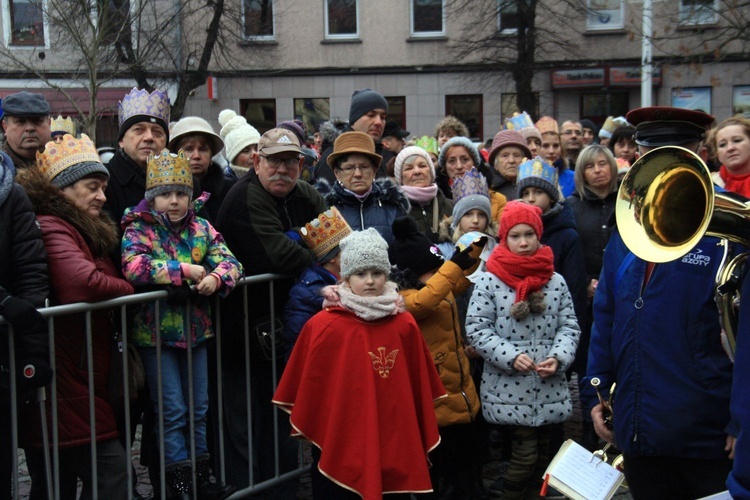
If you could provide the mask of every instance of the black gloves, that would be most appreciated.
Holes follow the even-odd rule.
[[[17,351],[17,367],[19,383],[28,387],[44,387],[51,382],[53,373],[49,361],[48,349],[47,322],[30,302],[6,294],[0,301],[0,313],[13,327],[17,339],[16,343],[19,347]],[[22,348],[27,345],[35,349]]]
[[[170,306],[181,306],[186,304],[193,296],[193,292],[191,288],[186,282],[179,286],[170,285],[166,287],[167,293],[168,293],[167,302]]]
[[[482,236],[460,251],[456,250],[450,260],[460,267],[461,269],[465,271],[471,268],[477,261],[487,241],[487,236]]]
[[[454,252],[450,260],[457,265],[464,271],[472,267],[477,259],[471,256],[472,250],[473,245],[469,245],[463,250],[459,252],[458,251]]]

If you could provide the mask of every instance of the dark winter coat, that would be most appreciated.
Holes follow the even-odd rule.
[[[577,192],[567,198],[565,202],[573,210],[576,226],[583,248],[588,280],[599,278],[603,261],[604,251],[613,230],[611,218],[614,212],[617,193],[613,191],[603,200],[586,187],[583,197]]]
[[[0,165],[0,291],[4,291],[15,297],[26,300],[38,308],[43,306],[49,294],[49,289],[46,253],[41,232],[30,202],[22,187],[14,182],[15,170],[11,161],[6,155],[0,154],[2,158]],[[48,343],[47,334],[39,335],[31,335],[16,331],[16,359],[22,359],[29,356],[48,358]],[[8,346],[5,332],[7,327],[3,324],[0,328],[0,380],[3,385],[8,384]]]
[[[599,377],[605,390],[616,381],[614,431],[616,445],[622,452],[635,457],[668,457],[726,460],[726,428],[731,419],[729,409],[733,367],[720,342],[721,328],[715,298],[714,280],[722,259],[724,247],[717,244],[719,239],[704,237],[683,258],[654,265],[648,284],[644,284],[647,262],[636,257],[628,261],[629,250],[616,230],[605,251],[603,269],[594,299],[595,326],[592,331],[587,376],[582,385],[581,401],[587,414],[598,401],[589,383],[590,377]],[[745,339],[740,332],[738,345]]]
[[[336,284],[337,277],[318,264],[314,264],[302,272],[298,280],[290,291],[288,301],[284,311],[284,326],[283,335],[285,359],[288,360],[298,336],[307,321],[314,315],[322,310],[323,297],[320,293],[323,287]]]
[[[36,158],[31,159],[27,159],[22,157],[15,152],[10,146],[6,139],[2,145],[2,151],[7,154],[13,163],[16,169],[19,170],[34,167],[36,166]]]
[[[543,226],[543,232],[541,243],[550,246],[554,255],[554,268],[556,272],[562,275],[565,280],[571,295],[579,325],[585,324],[587,303],[586,290],[587,284],[582,245],[576,227],[574,215],[570,207],[563,203],[558,203],[547,213],[542,216]]]
[[[277,318],[281,315],[295,278],[315,260],[315,254],[294,239],[295,230],[314,219],[328,208],[319,193],[307,182],[298,180],[292,191],[284,198],[275,197],[265,190],[254,171],[251,171],[231,188],[222,204],[216,223],[216,228],[224,237],[228,247],[243,266],[247,276],[269,273],[284,274],[292,278],[275,280],[273,298],[266,283],[251,286],[247,289],[251,326],[252,322],[269,315],[270,304],[273,299]],[[240,360],[244,359],[244,325],[243,304],[244,290],[238,290],[225,299],[222,309],[222,324],[224,335],[223,354]],[[254,344],[250,350],[256,361],[260,359],[259,349]],[[251,341],[255,334],[251,331]]]
[[[108,256],[110,249],[120,242],[114,223],[103,213],[95,218],[79,208],[35,169],[29,169],[18,177],[28,193],[40,221],[44,243],[47,251],[51,290],[51,301],[53,305],[100,301],[134,293],[132,286],[120,277]],[[55,320],[55,352],[57,392],[59,443],[61,447],[79,446],[90,442],[88,373],[86,349],[85,314],[63,315]],[[115,330],[110,310],[93,311],[91,319],[94,377],[94,405],[97,442],[118,437],[114,413],[108,402],[107,384],[109,377],[112,346]],[[26,436],[26,443],[39,445],[41,436],[35,433]],[[39,429],[39,424],[29,428]],[[47,418],[51,423],[51,412]]]
[[[509,180],[503,176],[493,168],[490,173],[488,181],[489,188],[491,192],[499,193],[506,197],[507,201],[518,199],[518,195],[516,183]]]
[[[389,177],[374,181],[369,195],[362,201],[337,182],[332,185],[322,179],[314,185],[324,198],[327,205],[331,207],[336,206],[354,231],[360,231],[371,227],[375,228],[386,241],[391,248],[394,242],[391,228],[393,221],[398,217],[408,215],[411,208],[409,201],[404,194]]]

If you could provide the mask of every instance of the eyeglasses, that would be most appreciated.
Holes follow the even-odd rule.
[[[343,173],[349,175],[353,174],[355,170],[359,169],[359,170],[363,175],[374,168],[369,165],[343,165],[338,168],[343,172]]]
[[[277,168],[283,163],[287,169],[292,169],[299,166],[300,158],[299,156],[286,158],[281,158],[274,156],[265,156],[261,155],[266,161],[271,168]]]

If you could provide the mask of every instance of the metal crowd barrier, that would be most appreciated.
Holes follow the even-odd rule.
[[[159,322],[158,299],[167,298],[167,291],[152,291],[95,303],[77,303],[46,308],[38,310],[48,321],[48,326],[51,366],[55,371],[55,317],[81,313],[85,314],[86,351],[89,392],[88,408],[91,440],[90,451],[93,498],[98,498],[96,457],[97,453],[93,371],[92,312],[104,309],[120,311],[120,332],[128,332],[127,307],[152,301],[156,304],[155,321]],[[276,274],[264,274],[241,279],[232,294],[242,293],[244,306],[245,372],[247,414],[250,486],[236,492],[231,498],[243,498],[297,478],[309,471],[310,466],[304,464],[301,448],[298,454],[298,469],[281,474],[279,464],[279,433],[278,422],[274,417],[274,478],[254,483],[251,396],[250,318],[248,312],[248,285],[268,283],[268,296],[273,298],[274,280],[288,277]],[[44,451],[47,482],[47,498],[60,500],[60,488],[57,385],[54,377],[49,387],[37,390],[37,404],[41,411],[43,440],[51,443]],[[212,302],[213,316],[218,319],[214,325],[216,351],[217,407],[213,413],[209,410],[209,416],[217,415],[217,436],[219,453],[214,458],[214,474],[216,481],[225,484],[226,478],[222,366],[221,300],[214,297]],[[8,339],[11,415],[12,471],[19,471],[18,454],[19,444],[18,423],[18,394],[13,327],[9,325]],[[125,450],[129,459],[129,465],[133,464],[133,443],[131,437],[131,403],[129,397],[128,335],[122,333],[123,386],[125,434]],[[159,469],[161,498],[166,498],[164,443],[163,399],[161,373],[161,335],[157,329],[157,354],[159,425]],[[194,436],[195,424],[193,412],[194,402],[193,386],[189,383],[189,422],[190,436]],[[271,341],[272,386],[277,386],[277,367],[276,342]],[[51,420],[51,436],[47,436],[45,403],[46,389],[50,389]],[[19,493],[19,473],[12,475],[13,499],[26,498]],[[187,342],[188,376],[192,381],[192,344]],[[195,484],[195,440],[190,438],[190,454],[193,467],[193,484]],[[270,300],[270,321],[274,325],[276,313],[274,301]],[[128,485],[134,485],[133,466],[128,466]],[[133,499],[133,487],[128,487],[128,499]],[[276,330],[272,328],[270,333],[275,340]],[[197,488],[193,488],[193,498],[197,498]],[[0,324],[7,324],[1,315]]]

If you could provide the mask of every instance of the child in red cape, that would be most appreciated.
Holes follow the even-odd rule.
[[[272,402],[289,413],[294,435],[311,441],[317,449],[313,449],[313,493],[316,498],[351,498],[378,499],[389,493],[389,498],[433,491],[429,474],[428,454],[440,442],[433,400],[446,394],[416,322],[405,310],[395,284],[388,281],[390,268],[387,243],[375,230],[371,228],[351,235],[341,241],[341,284],[324,289],[324,310],[312,317],[305,325],[298,339]]]

